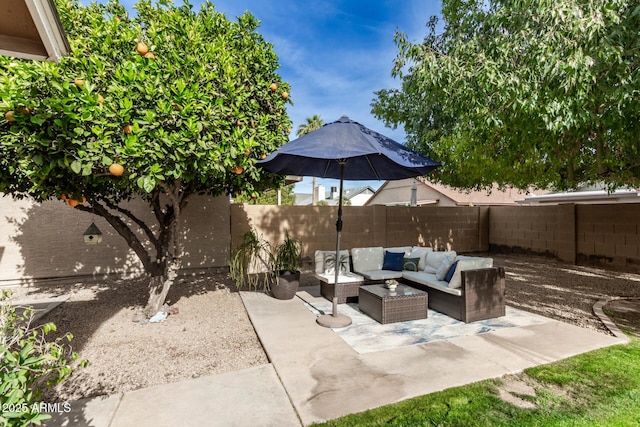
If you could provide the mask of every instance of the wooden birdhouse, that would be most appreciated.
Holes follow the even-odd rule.
[[[102,240],[102,234],[98,227],[92,222],[88,229],[83,234],[85,244],[99,244]]]

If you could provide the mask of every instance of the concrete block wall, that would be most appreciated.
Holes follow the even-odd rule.
[[[616,205],[576,205],[576,214],[577,229],[576,236],[576,250],[578,263],[588,265],[601,266],[612,269],[625,271],[640,272],[640,204],[618,204]]]
[[[555,256],[562,261],[572,264],[588,265],[632,272],[640,272],[640,204],[630,203],[626,204],[597,204],[593,205],[581,204],[566,204],[550,206],[514,207],[490,207],[490,246],[492,250],[501,251],[528,252]]]
[[[542,207],[501,206],[490,208],[489,221],[490,244],[491,248],[498,250],[510,249],[514,251],[523,251],[558,256],[557,237],[558,225],[557,206]]]
[[[352,206],[344,207],[341,247],[424,245],[442,249],[453,249],[461,253],[484,252],[491,250],[535,253],[554,256],[565,262],[591,265],[640,273],[640,204],[592,205],[565,204],[556,206],[532,206],[456,207]],[[102,218],[70,208],[61,201],[49,201],[39,204],[32,201],[0,197],[0,286],[26,280],[84,277],[131,276],[141,273],[141,265],[124,241]],[[279,243],[286,232],[302,241],[304,256],[312,258],[315,250],[335,250],[337,207],[230,205],[227,198],[194,197],[184,212],[183,227],[185,247],[183,266],[187,272],[211,269],[227,269],[230,250],[238,245],[244,233],[252,227],[273,243]],[[84,245],[82,235],[93,220],[103,233],[103,243],[96,245]],[[130,203],[126,206],[149,220],[153,213],[140,201]]]
[[[441,249],[453,249],[461,253],[484,251],[488,249],[488,230],[480,230],[481,219],[486,217],[487,210],[482,217],[480,208],[470,207],[445,208],[388,206],[348,206],[343,208],[343,227],[341,237],[341,248],[380,246],[386,247],[412,245],[432,246]],[[315,206],[262,206],[237,204],[231,206],[231,240],[233,249],[242,241],[242,235],[252,227],[266,239],[275,244],[288,231],[293,236],[301,240],[303,244],[303,256],[312,258],[316,250],[335,250],[336,234],[337,207]],[[488,220],[484,218],[484,224],[488,225]]]
[[[138,275],[143,272],[141,263],[120,235],[102,218],[70,207],[60,200],[54,200],[38,203],[28,199],[14,200],[5,196],[0,198],[0,285],[20,283],[24,281],[47,279],[60,279],[74,277],[103,277],[111,275],[126,277]],[[184,269],[225,268],[228,263],[229,241],[229,204],[227,198],[194,197],[185,210],[182,224],[185,244]],[[83,234],[93,220],[104,236],[101,244],[89,245],[83,244]],[[125,204],[128,208],[146,220],[151,220],[153,215],[149,208],[139,200]]]

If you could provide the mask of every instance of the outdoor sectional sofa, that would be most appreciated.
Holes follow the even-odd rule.
[[[428,292],[428,307],[458,320],[469,322],[505,316],[505,275],[503,267],[494,267],[492,258],[457,255],[455,251],[442,251],[438,252],[426,247],[410,246],[387,248],[378,247],[356,248],[341,252],[340,274],[337,287],[334,283],[333,262],[327,270],[326,263],[336,257],[333,251],[316,251],[316,276],[321,280],[321,294],[330,301],[336,293],[339,303],[345,303],[348,299],[357,297],[359,286],[364,284],[381,283],[390,279],[400,279],[403,283]],[[350,263],[346,261],[350,252]]]

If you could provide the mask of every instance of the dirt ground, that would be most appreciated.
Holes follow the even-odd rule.
[[[44,284],[16,289],[16,297],[32,299],[68,295],[69,299],[44,317],[41,322],[55,322],[60,333],[71,332],[74,336],[73,349],[90,362],[88,367],[75,370],[69,380],[57,389],[50,400],[65,401],[101,395],[118,393],[191,378],[237,370],[269,363],[237,292],[227,274],[216,274],[211,276],[183,279],[172,287],[166,302],[179,311],[160,323],[133,322],[134,314],[146,303],[147,294],[146,283],[142,280],[114,280],[91,284]],[[640,298],[640,275],[562,264],[552,259],[537,257],[491,255],[495,265],[505,267],[507,278],[506,296],[508,305],[604,333],[609,333],[592,311],[594,303],[605,297]],[[316,285],[311,271],[304,270],[301,285]]]

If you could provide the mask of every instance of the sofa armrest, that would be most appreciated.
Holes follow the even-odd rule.
[[[505,316],[505,272],[503,267],[493,267],[480,269],[462,271],[462,296],[465,302],[467,322]]]

